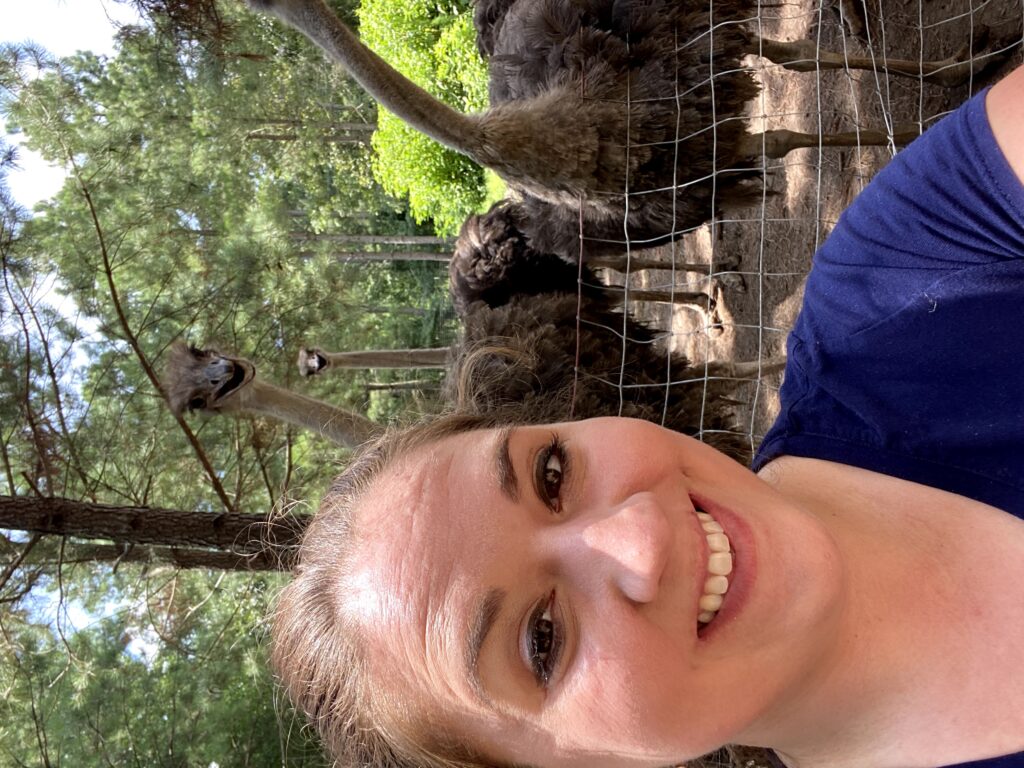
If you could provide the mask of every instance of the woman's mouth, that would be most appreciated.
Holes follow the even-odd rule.
[[[699,612],[697,618],[699,632],[713,620],[721,606],[729,587],[729,576],[733,569],[733,556],[731,544],[721,525],[709,514],[698,509],[696,515],[705,534],[709,553],[703,590],[698,602]]]

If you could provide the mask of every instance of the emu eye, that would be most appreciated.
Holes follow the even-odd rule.
[[[205,408],[206,404],[205,399],[197,396],[189,399],[188,406],[189,410],[201,410]]]

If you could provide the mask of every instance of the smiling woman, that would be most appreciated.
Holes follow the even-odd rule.
[[[705,444],[646,422],[609,418],[541,426],[500,423],[497,416],[448,416],[380,439],[335,481],[305,539],[296,578],[282,593],[275,616],[273,661],[292,700],[314,722],[334,757],[345,766],[535,765],[548,767],[661,766],[694,759],[727,743],[766,747],[787,766],[907,768],[970,763],[977,768],[1024,766],[1024,481],[1024,336],[1024,70],[1018,70],[931,129],[893,161],[855,202],[817,255],[790,347],[781,414],[749,471]]]
[[[545,765],[662,764],[668,755],[696,756],[734,739],[807,670],[798,645],[813,645],[832,631],[838,587],[832,545],[819,524],[800,514],[741,466],[699,442],[640,420],[597,419],[546,427],[476,430],[433,442],[430,451],[405,453],[377,480],[358,508],[349,589],[339,598],[341,613],[358,619],[370,675],[393,690],[404,690],[407,705],[443,716],[448,737],[478,746],[490,762]],[[719,616],[707,616],[705,586],[726,591]],[[703,530],[710,509],[728,535]],[[761,552],[772,552],[773,568],[760,572]],[[771,527],[758,525],[754,510],[773,519]]]

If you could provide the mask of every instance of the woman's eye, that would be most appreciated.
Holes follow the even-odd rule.
[[[566,461],[564,447],[557,437],[553,437],[551,441],[537,456],[535,468],[535,483],[538,495],[549,508],[556,512],[560,511],[560,495]]]
[[[527,630],[526,646],[529,665],[539,685],[544,688],[548,686],[557,664],[562,642],[561,630],[553,617],[553,610],[556,592],[552,591],[548,598],[537,606],[530,618]]]

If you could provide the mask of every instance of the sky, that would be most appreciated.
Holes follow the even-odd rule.
[[[113,36],[118,24],[138,22],[138,16],[130,5],[109,0],[0,0],[0,42],[19,43],[30,40],[42,46],[56,56],[67,56],[79,50],[89,50],[99,54],[114,54]],[[57,192],[66,176],[62,168],[48,165],[33,153],[21,147],[19,151],[19,168],[8,175],[8,184],[16,200],[28,209],[36,202],[50,197]],[[17,142],[17,136],[10,136],[6,139],[13,143]]]
[[[31,41],[40,45],[56,56],[67,56],[79,50],[89,50],[99,54],[114,55],[113,35],[119,25],[138,22],[138,16],[130,6],[110,0],[0,0],[0,43],[19,43]],[[17,201],[28,209],[37,201],[49,198],[60,189],[66,174],[62,168],[46,164],[38,155],[22,147],[19,151],[18,168],[8,174],[8,185]],[[100,614],[90,614],[77,600],[64,600],[62,607],[55,592],[47,591],[34,596],[32,609],[35,616],[55,620],[61,607],[60,620],[69,633],[82,629],[126,606],[111,604],[103,607]],[[154,637],[142,636],[134,639],[126,651],[133,657],[151,660],[157,647]],[[9,142],[18,143],[18,136],[6,136]],[[0,117],[0,127],[5,135],[6,130]]]
[[[139,16],[129,4],[107,0],[0,0],[0,43],[22,43],[30,41],[42,46],[54,56],[68,56],[80,50],[90,50],[97,54],[110,55],[115,54],[114,35],[120,25],[140,22]],[[34,152],[19,145],[17,167],[7,173],[7,186],[19,205],[30,211],[36,202],[50,198],[57,193],[67,176],[64,168],[46,163]],[[68,320],[77,324],[84,338],[96,330],[94,322],[80,321],[78,310],[53,280],[47,282],[40,300],[50,303]],[[6,128],[0,115],[0,133],[10,144],[20,144],[20,135],[6,135]]]

